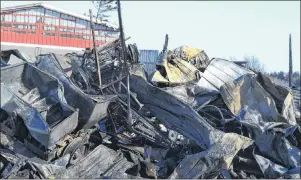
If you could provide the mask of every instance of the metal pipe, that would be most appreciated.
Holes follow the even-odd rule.
[[[292,47],[291,38],[291,34],[289,34],[289,87],[292,87],[292,67],[293,69],[292,64]]]
[[[128,67],[126,59],[127,55],[125,43],[123,27],[122,22],[121,9],[120,0],[117,0],[117,7],[118,13],[119,25],[120,35],[120,39],[123,55],[123,60],[128,74],[127,77],[127,109],[128,111],[127,118],[129,125],[132,125],[132,116],[130,102],[130,92],[129,75],[129,67]]]
[[[98,77],[99,84],[99,88],[101,88],[102,82],[101,84],[101,79],[100,64],[99,65],[98,55],[96,49],[96,44],[95,37],[94,24],[93,20],[92,9],[89,9],[90,17],[90,23],[92,32],[93,44],[95,58],[96,62]]]

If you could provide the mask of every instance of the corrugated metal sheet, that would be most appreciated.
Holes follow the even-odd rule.
[[[158,59],[159,51],[157,50],[140,50],[140,63],[146,64],[145,65],[145,69],[148,74],[149,74],[153,73],[156,69],[157,57]]]

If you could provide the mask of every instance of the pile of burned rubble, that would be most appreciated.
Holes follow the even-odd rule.
[[[295,107],[291,90],[275,84],[263,73],[256,73],[230,61],[218,58],[209,59],[203,50],[183,46],[171,51],[163,50],[160,56],[161,60],[154,73],[147,75],[139,61],[139,53],[135,44],[128,44],[127,49],[127,60],[122,59],[122,49],[118,39],[96,49],[98,60],[94,55],[94,49],[80,53],[72,53],[64,55],[52,54],[40,54],[34,61],[17,50],[1,51],[1,100],[0,123],[1,127],[0,162],[0,178],[157,178],[185,179],[196,178],[232,178],[236,179],[249,178],[300,178],[300,163],[301,135],[299,107]],[[9,64],[10,56],[15,56],[24,62],[16,64]],[[100,64],[101,80],[101,87],[98,83],[97,60]],[[129,85],[125,80],[129,74]]]

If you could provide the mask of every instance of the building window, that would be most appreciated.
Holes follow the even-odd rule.
[[[12,27],[12,25],[10,24],[1,22],[1,27]]]
[[[52,18],[48,17],[43,18],[45,19],[44,22],[46,24],[47,24],[51,25],[52,23]]]
[[[56,31],[56,28],[52,26],[44,26],[43,29],[47,31]]]
[[[90,30],[91,26],[90,21],[89,23],[87,20],[87,28],[89,28]]]
[[[53,14],[52,14],[54,18],[53,20],[53,24],[57,26],[59,25],[59,23],[60,13],[53,11]]]
[[[36,11],[36,15],[40,16],[44,15],[44,8],[37,8]]]
[[[26,32],[24,31],[18,30],[14,30],[11,32],[14,32],[18,34],[26,34]]]
[[[60,13],[59,13],[55,11],[52,12],[53,17],[60,18]]]
[[[72,16],[68,16],[68,26],[71,27],[75,27],[75,18]]]
[[[105,31],[99,31],[99,35],[104,36],[105,36]]]
[[[61,14],[61,18],[67,20],[71,21],[75,21],[75,17],[69,15],[63,14]]]
[[[13,13],[15,14],[23,14],[24,10],[19,10],[15,12]]]
[[[83,38],[89,40],[90,38],[90,36],[83,36]]]
[[[82,35],[75,35],[74,38],[83,39],[84,39]]]
[[[61,34],[60,36],[63,37],[72,38],[74,37],[70,34]]]
[[[75,32],[78,33],[83,34],[83,30],[81,29],[76,29]]]
[[[36,16],[29,16],[29,23],[36,23],[37,21],[37,20]]]
[[[84,20],[80,19],[76,19],[76,27],[85,28],[86,26],[84,22]]]
[[[97,41],[99,41],[103,40],[103,38],[99,36],[98,36],[96,37],[95,37]]]
[[[60,25],[63,26],[67,26],[67,20],[61,19],[60,21]]]
[[[17,28],[22,29],[26,29],[26,26],[24,25],[17,25]]]
[[[60,31],[63,32],[67,32],[67,29],[65,28],[60,28]]]
[[[55,33],[45,32],[42,34],[45,36],[56,36],[56,34]]]
[[[43,23],[43,18],[38,16],[36,18],[36,23]]]
[[[58,26],[59,24],[59,19],[57,17],[54,21],[54,25]]]
[[[60,13],[50,10],[46,10],[45,13],[45,14],[47,17],[45,19],[45,24],[49,24],[58,26],[60,23],[59,19],[60,17]],[[67,23],[66,20],[61,20],[61,25],[63,25]]]
[[[89,29],[85,29],[84,31],[83,29],[84,34],[88,34],[86,35],[90,34],[90,30]]]
[[[29,22],[29,18],[27,14],[24,16],[24,22],[28,23]]]
[[[38,8],[31,8],[33,9],[29,9],[28,12],[30,15],[37,15]]]
[[[53,13],[53,11],[46,9],[45,12],[45,16],[49,16],[48,17],[50,16],[51,17]]]

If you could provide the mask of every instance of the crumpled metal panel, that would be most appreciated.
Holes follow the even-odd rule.
[[[147,75],[145,71],[145,65],[140,63],[138,64],[131,65],[133,66],[131,67],[129,73],[132,74],[139,76],[146,80],[147,80]]]
[[[169,86],[173,86],[182,84],[186,84],[190,82],[192,82],[198,79],[200,75],[198,74],[200,73],[198,69],[187,61],[179,59],[173,59],[168,61],[164,59],[161,65],[157,65],[157,69],[158,69],[155,73],[151,74],[149,78],[152,84],[157,85],[163,84]]]
[[[36,61],[36,59],[33,59],[29,57],[29,56],[22,52],[17,49],[11,49],[7,50],[2,50],[0,54],[1,58],[3,62],[3,66],[9,65],[8,63],[11,61],[18,61],[16,60],[20,61],[19,60],[30,63],[35,63]],[[16,57],[12,57],[13,54]],[[16,64],[15,62],[13,63]],[[2,64],[2,62],[0,63]],[[2,65],[0,66],[2,67]]]
[[[65,91],[64,95],[67,102],[71,106],[79,109],[79,120],[78,129],[84,128],[88,128],[96,124],[100,120],[107,116],[107,108],[110,102],[116,98],[116,95],[109,95],[103,96],[101,95],[93,96],[86,94],[71,81],[67,75],[63,72],[58,63],[53,57],[54,55],[58,60],[60,57],[53,54],[51,55],[47,55],[41,56],[40,62],[38,63],[37,67],[41,70],[45,71],[54,76],[63,84]]]
[[[296,177],[296,171],[300,172],[300,163],[301,159],[300,148],[301,143],[300,138],[301,136],[300,127],[281,122],[265,122],[262,118],[261,114],[257,111],[253,110],[249,110],[241,113],[239,122],[241,126],[243,126],[247,128],[248,133],[254,141],[260,154],[257,155],[263,156],[264,160],[258,156],[254,156],[262,172],[266,178],[272,178],[279,177],[283,175],[288,174],[291,176]]]
[[[202,148],[206,149],[212,145],[217,138],[222,136],[221,132],[215,129],[209,124],[190,106],[184,103],[168,93],[150,84],[141,77],[133,75],[130,78],[130,85],[131,91],[137,94],[137,99],[142,103],[143,103],[145,108],[147,108],[161,121],[170,129],[172,129],[195,141]]]
[[[64,90],[63,86],[56,78],[49,74],[40,70],[34,66],[30,64],[26,63],[20,63],[22,64],[18,64],[7,67],[2,67],[1,70],[1,83],[3,83],[7,85],[14,93],[19,94],[18,90],[20,90],[17,88],[20,88],[26,84],[26,88],[32,89],[36,87],[37,87],[42,96],[50,96],[59,101],[62,102],[66,103],[66,101],[64,95]]]
[[[19,98],[10,91],[5,85],[1,83],[1,108],[7,112],[10,113],[16,112],[20,115],[28,129],[31,135],[36,139],[42,143],[45,143],[42,145],[46,145],[49,140],[48,137],[49,132],[50,134],[50,129],[48,125],[37,110],[33,108],[28,104],[26,102]]]
[[[218,94],[209,92],[204,89],[199,89],[195,95],[195,89],[198,88],[198,84],[190,84],[186,86],[181,85],[181,86],[172,87],[168,87],[162,88],[162,89],[185,103],[193,107],[194,108],[196,108],[206,103],[210,102],[214,100],[218,97]]]
[[[205,87],[214,91],[218,93],[219,89],[223,85],[227,82],[231,82],[236,79],[246,74],[253,74],[255,73],[234,63],[230,61],[224,59],[216,58],[215,58],[210,61],[210,63],[204,72],[199,82],[198,82],[201,87]]]
[[[39,173],[41,177],[45,179],[49,178],[50,179],[52,175],[58,172],[63,171],[65,170],[68,163],[70,159],[70,154],[68,154],[58,159],[52,163],[46,163],[30,161],[26,162],[33,168],[31,169],[34,169]]]
[[[205,70],[209,63],[209,58],[203,49],[194,48],[186,46],[182,46],[168,52],[167,56],[173,58],[179,58],[184,60],[192,64],[197,68],[203,72],[203,70]]]
[[[257,73],[257,80],[264,89],[272,96],[274,100],[279,114],[280,114],[286,119],[288,123],[294,125],[296,124],[296,120],[295,113],[296,112],[294,102],[294,98],[292,92],[288,89],[282,86],[277,85],[273,83],[272,82],[268,77],[261,73]]]
[[[31,135],[39,142],[46,147],[52,147],[57,141],[68,133],[72,132],[76,127],[78,122],[77,118],[78,116],[78,112],[66,104],[66,101],[63,95],[64,90],[63,87],[57,79],[33,66],[27,63],[18,64],[1,68],[1,108],[7,112],[10,113],[16,112],[23,120]],[[61,108],[59,113],[65,118],[58,122],[46,122],[47,115],[42,116],[42,115],[38,110],[39,106],[47,112],[47,103],[52,102],[58,103]],[[34,91],[38,92],[36,102],[36,103],[26,100],[25,95],[20,92],[28,90],[27,94]],[[44,98],[46,104],[36,104],[41,101],[38,99],[43,100]]]
[[[257,155],[255,154],[254,156],[258,164],[261,169],[261,170],[264,174],[265,178],[274,179],[275,179],[282,176],[286,173],[287,173],[288,169],[271,161],[270,160],[259,155]]]
[[[26,148],[22,142],[18,141],[16,141],[11,137],[4,133],[0,131],[0,133],[1,145],[5,147],[9,150],[15,153],[16,154],[18,154],[18,156],[23,158],[28,157],[33,157],[30,159],[38,159],[35,154],[34,154]],[[2,154],[1,150],[0,153],[1,154]]]
[[[254,142],[250,139],[233,133],[225,133],[223,137],[220,139],[212,146],[208,150],[195,154],[186,156],[186,158],[176,167],[174,171],[169,178],[174,179],[183,179],[212,178],[212,179],[217,177],[222,169],[227,170],[232,163],[232,161],[237,152],[246,148]]]
[[[267,122],[288,122],[286,123],[295,122],[291,124],[296,124],[295,118],[291,119],[287,119],[279,114],[277,109],[276,104],[273,98],[260,84],[257,80],[256,76],[248,74],[241,77],[232,82],[228,82],[223,85],[220,90],[220,93],[225,103],[232,113],[238,116],[242,116],[245,111],[251,111],[249,110],[257,111],[261,114],[262,118]],[[294,106],[291,99],[290,108]]]
[[[251,110],[255,110],[259,112],[262,116],[264,120],[278,122],[278,114],[275,103],[273,99],[262,87],[256,80],[256,77],[251,75],[245,75],[232,82],[228,82],[223,85],[220,90],[221,95],[225,103],[231,112],[237,116],[238,116],[245,111]]]
[[[112,175],[112,172],[107,172],[113,170],[113,174],[115,170],[111,168],[114,168],[117,164],[118,166],[118,162],[124,161],[125,157],[124,158],[120,152],[116,152],[102,145],[99,145],[90,153],[84,158],[79,161],[76,165],[74,165],[67,169],[56,173],[52,175],[56,178],[62,179],[65,178],[79,178],[88,179],[98,177],[102,176],[100,175],[108,176]],[[134,164],[130,162],[122,162],[125,167],[118,169],[120,170],[118,171],[123,170],[123,172],[127,169],[133,166]],[[122,172],[117,172],[120,173]]]

